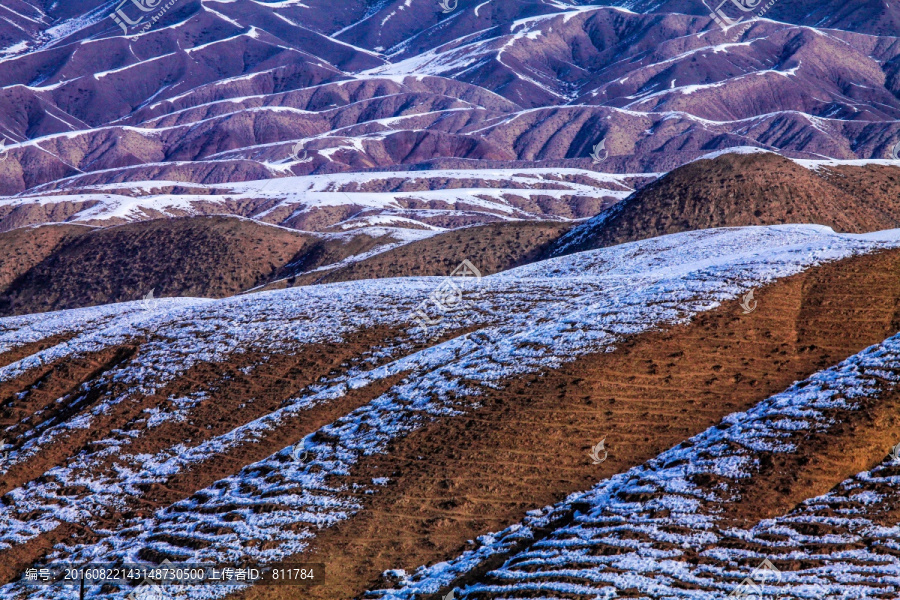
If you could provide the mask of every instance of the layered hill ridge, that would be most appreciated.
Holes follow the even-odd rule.
[[[156,296],[224,297],[256,288],[394,276],[445,275],[464,259],[472,260],[485,275],[538,259],[553,240],[570,228],[573,220],[591,216],[656,178],[657,174],[611,175],[580,169],[524,169],[500,170],[438,170],[415,173],[373,173],[306,176],[243,184],[180,184],[174,180],[88,187],[81,193],[48,190],[41,194],[0,200],[0,251],[0,314],[24,314],[138,299],[154,289]],[[64,231],[85,234],[75,237],[62,244]]]
[[[877,35],[886,34],[890,35],[900,30],[900,8],[893,4],[867,1],[848,3],[841,0],[827,0],[813,4],[802,0],[780,0],[768,7],[765,16],[771,19],[814,27],[862,32]],[[673,12],[698,15],[707,15],[710,9],[702,3],[699,4],[690,0],[614,0],[608,3],[639,12]],[[757,12],[767,3],[757,3]],[[725,14],[733,18],[736,13],[730,11]]]
[[[77,225],[53,225],[0,232],[0,316],[19,315],[137,300],[152,295],[156,299],[176,296],[220,298],[262,288],[275,289],[297,285],[387,277],[448,275],[462,260],[469,260],[484,276],[537,260],[572,224],[537,221],[502,223],[443,232],[418,240],[405,239],[388,229],[335,235],[302,232],[232,217],[213,216],[154,220],[105,228],[94,228]]]
[[[434,170],[419,172],[379,172],[288,177],[272,180],[225,184],[185,184],[165,179],[104,185],[86,185],[73,190],[44,189],[40,192],[0,199],[0,230],[52,222],[74,222],[98,226],[109,226],[150,219],[199,215],[233,215],[300,230],[319,232],[340,232],[381,226],[431,231],[509,220],[574,219],[589,218],[659,176],[655,173],[624,175],[605,174],[583,169],[526,169]]]
[[[892,165],[832,165],[810,161],[792,161],[773,153],[753,152],[749,153],[729,153],[709,159],[696,161],[672,171],[596,217],[580,225],[556,242],[548,255],[566,254],[685,231],[721,227],[802,223],[826,225],[839,232],[862,233],[900,227],[900,168]]]
[[[456,277],[465,305],[446,315],[437,335],[418,326],[415,312],[443,283],[433,278],[374,280],[281,290],[219,300],[163,299],[0,320],[0,420],[6,431],[0,509],[1,599],[69,600],[71,587],[24,585],[19,581],[24,566],[48,562],[147,561],[316,560],[329,565],[318,585],[303,590],[309,598],[359,597],[423,563],[437,564],[438,576],[413,592],[434,594],[478,561],[446,563],[468,548],[480,553],[511,536],[487,536],[610,478],[619,482],[623,474],[710,427],[727,437],[729,455],[703,445],[694,485],[715,510],[716,491],[762,494],[751,510],[774,510],[822,492],[883,459],[895,405],[881,400],[895,380],[896,346],[874,348],[828,374],[791,389],[789,402],[768,402],[771,407],[807,409],[801,416],[764,410],[742,438],[733,438],[734,411],[748,411],[791,385],[893,335],[898,325],[900,240],[896,231],[860,237],[840,235],[820,226],[781,226],[691,232],[548,260],[484,278]],[[262,586],[240,591],[205,585],[205,597],[286,598],[296,590]],[[761,455],[762,477],[725,482],[713,473],[744,473],[722,467],[732,456],[735,469]],[[747,454],[738,442],[780,440],[801,445],[795,463],[784,449]],[[705,519],[704,504],[650,505],[663,530],[684,506]],[[594,465],[586,451],[606,436],[610,460]],[[588,500],[562,508],[570,524],[589,508]],[[632,503],[644,500],[639,481],[617,499]],[[759,306],[747,314],[738,303],[752,289]],[[838,452],[829,439],[859,443],[856,452]],[[659,461],[671,475],[685,476],[682,462]],[[510,532],[514,541],[529,542],[530,525]],[[132,589],[110,587],[101,593],[122,600]],[[534,576],[552,587],[554,574],[541,572]],[[409,597],[403,576],[394,590]],[[566,531],[549,522],[545,534]],[[614,561],[621,552],[597,553]]]
[[[139,186],[83,196],[91,201],[82,207],[66,194],[42,197],[39,214],[28,201],[0,203],[7,224],[51,217],[107,227],[106,232],[73,224],[11,230],[3,235],[0,305],[1,314],[20,314],[138,299],[153,289],[158,296],[222,297],[252,290],[387,277],[445,275],[466,258],[487,275],[541,259],[680,232],[722,227],[803,223],[828,226],[838,232],[863,233],[900,227],[900,168],[889,161],[790,161],[771,152],[726,153],[690,163],[648,184],[654,176],[606,176],[585,171],[519,170],[471,172],[433,171],[410,178],[382,173],[302,177],[283,180],[262,191],[250,186]],[[164,276],[172,259],[193,275]],[[601,206],[612,206],[596,217],[575,225],[571,219],[589,214]],[[205,213],[211,215],[146,221],[149,217]],[[301,228],[269,227],[266,222]],[[41,291],[52,282],[52,293]]]
[[[887,158],[899,136],[900,46],[892,29],[896,12],[872,0],[828,18],[812,0],[776,3],[786,22],[760,20],[723,32],[707,15],[701,2],[621,3],[647,13],[606,6],[586,6],[576,2],[463,1],[448,14],[435,2],[350,2],[336,11],[322,3],[246,3],[182,0],[152,29],[125,37],[104,11],[107,5],[93,0],[80,3],[81,13],[50,7],[37,8],[46,35],[5,48],[0,59],[0,132],[9,144],[0,168],[0,193],[15,194],[45,186],[170,179],[196,183],[248,181],[281,176],[396,168],[409,169],[547,166],[636,173],[667,171],[717,149],[750,144],[798,158]],[[605,139],[607,155],[596,164],[590,154]],[[860,14],[880,23],[855,33]],[[803,10],[819,19],[797,18]]]

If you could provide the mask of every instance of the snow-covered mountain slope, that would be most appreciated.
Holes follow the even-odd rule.
[[[753,290],[829,263],[884,250],[879,256],[895,257],[900,238],[896,231],[861,236],[839,235],[822,226],[786,226],[714,230],[682,234],[545,261],[488,277],[418,278],[353,282],[262,293],[221,300],[163,300],[2,319],[0,386],[6,457],[2,467],[4,502],[0,509],[0,551],[4,557],[2,598],[65,598],[70,589],[24,586],[18,569],[40,561],[133,560],[233,560],[239,557],[266,563],[309,552],[333,553],[332,586],[371,586],[370,570],[388,559],[380,558],[361,571],[341,572],[342,554],[353,549],[328,538],[379,514],[370,504],[418,480],[407,480],[417,468],[395,453],[436,424],[446,427],[469,415],[477,418],[507,388],[582,359],[613,357],[639,336],[689,323]],[[176,589],[176,597],[218,597],[228,588]],[[722,405],[693,410],[692,421],[726,416]],[[429,321],[442,321],[425,331],[416,325],[418,306]],[[341,595],[326,585],[310,597]],[[441,317],[434,302],[457,309]],[[534,481],[529,495],[548,487]],[[123,598],[125,590],[103,594]],[[509,514],[523,516],[516,504]]]
[[[568,219],[589,217],[633,192],[635,188],[655,179],[659,174],[611,175],[580,169],[538,169],[470,170],[439,170],[416,173],[369,173],[318,175],[242,183],[192,184],[161,180],[101,185],[91,184],[77,178],[24,195],[0,199],[0,229],[60,221],[106,226],[153,218],[216,214],[240,216],[306,231],[339,232],[374,226],[403,228],[439,232],[459,227],[508,220]]]
[[[703,3],[683,1],[623,7],[584,5],[571,1],[463,0],[447,13],[437,1],[346,2],[337,10],[324,2],[227,2],[180,0],[146,31],[139,27],[125,35],[110,17],[114,4],[91,0],[63,10],[55,5],[22,12],[40,32],[4,48],[0,72],[0,133],[7,143],[0,169],[0,193],[13,194],[74,177],[94,185],[120,181],[175,180],[196,183],[232,183],[280,176],[399,168],[562,167],[633,173],[666,171],[714,150],[748,144],[800,158],[889,158],[898,138],[898,48],[893,11],[868,0],[853,15],[867,14],[882,25],[858,28],[847,12],[837,21],[821,18],[822,5],[808,0],[781,0],[785,20],[756,19],[724,31],[709,17]]]
[[[900,526],[897,516],[900,459],[884,456],[899,435],[892,415],[900,403],[900,336],[895,336],[762,402],[750,411],[728,415],[722,423],[656,457],[647,463],[606,480],[556,506],[533,512],[526,521],[481,539],[481,546],[451,561],[420,570],[401,588],[371,595],[383,598],[410,598],[448,588],[463,578],[458,598],[531,597],[614,598],[629,595],[657,598],[719,598],[751,594],[760,597],[823,598],[894,598],[900,588],[900,568],[895,557]],[[829,492],[829,481],[861,463],[875,467],[847,478]],[[488,558],[504,555],[503,565],[484,574],[476,571]],[[781,515],[778,511],[794,505],[798,496],[805,501]],[[767,560],[774,566],[755,569]],[[553,525],[549,534],[539,531]],[[527,549],[515,551],[525,541]]]

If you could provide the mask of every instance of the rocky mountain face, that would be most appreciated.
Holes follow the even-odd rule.
[[[0,131],[7,141],[6,159],[0,165],[0,194],[38,193],[108,183],[159,180],[212,184],[294,175],[372,170],[544,166],[634,173],[667,171],[714,150],[745,144],[801,158],[887,158],[898,138],[900,46],[895,42],[897,9],[875,0],[837,6],[798,0],[780,0],[764,18],[721,30],[700,1],[684,0],[588,4],[565,0],[549,3],[508,0],[440,2],[430,0],[329,3],[324,1],[255,3],[178,0],[160,16],[136,9],[137,0],[120,8],[127,18],[140,24],[122,29],[110,16],[116,5],[94,0],[72,3],[65,8],[20,0],[40,34],[5,29],[0,72]]]

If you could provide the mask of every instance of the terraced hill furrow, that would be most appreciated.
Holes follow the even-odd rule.
[[[416,568],[415,557],[430,565],[470,546],[467,542],[510,521],[511,515],[537,509],[591,486],[595,480],[625,470],[690,437],[733,411],[745,410],[799,380],[896,331],[900,323],[896,307],[900,292],[893,279],[900,268],[900,255],[868,256],[814,269],[758,290],[756,298],[765,299],[765,308],[746,316],[736,301],[694,318],[691,324],[640,335],[608,354],[593,354],[508,385],[492,394],[474,414],[437,422],[392,445],[390,453],[369,463],[359,481],[370,475],[399,477],[396,486],[371,499],[366,509],[348,523],[318,534],[313,553],[302,555],[307,561],[354,566],[360,583],[382,570]],[[361,593],[345,567],[327,579],[327,586],[305,595],[326,598],[340,590],[339,597],[356,597]],[[801,464],[778,464],[791,480],[791,493],[802,496],[819,483],[796,476],[809,467]],[[610,458],[598,467],[586,457],[591,445],[605,438]],[[262,588],[240,596],[250,598],[287,598],[291,596]],[[833,440],[837,453],[845,449],[856,428]],[[748,504],[772,509],[776,499],[755,497]],[[880,408],[879,419],[889,422],[894,403]],[[837,295],[841,303],[827,301]]]
[[[431,581],[423,573],[413,586],[372,595],[383,598],[404,598],[446,587],[460,587],[462,597],[476,599],[558,596],[577,598],[618,597],[720,597],[727,593],[776,597],[857,598],[896,598],[900,575],[896,559],[898,461],[884,456],[897,440],[900,364],[896,335],[765,400],[748,411],[731,414],[719,424],[642,464],[531,518],[532,532],[509,530],[486,540],[504,563],[484,573],[474,552],[459,558],[453,568],[433,569]],[[568,510],[572,521],[538,535],[534,526]]]
[[[514,523],[527,512],[589,487],[599,479],[632,468],[675,443],[886,336],[897,325],[896,235],[840,236],[822,227],[789,226],[689,233],[557,259],[482,278],[362,281],[277,291],[215,301],[165,299],[1,320],[0,352],[14,352],[52,336],[66,341],[0,368],[0,379],[9,389],[2,405],[17,436],[4,442],[4,502],[0,509],[0,553],[4,558],[2,598],[65,598],[69,589],[23,586],[16,571],[37,561],[134,560],[221,560],[236,553],[257,562],[315,558],[330,565],[324,584],[303,592],[311,597],[351,597],[378,586],[383,570],[452,557],[475,537]],[[443,315],[441,325],[424,330],[415,324],[417,307],[433,313],[434,290],[453,290],[456,285],[467,308]],[[608,437],[611,460],[598,469],[583,454],[601,435]],[[748,316],[738,311],[734,299],[754,288],[761,305]],[[183,597],[221,597],[227,587],[179,590]],[[278,597],[293,590],[253,588],[247,597]],[[831,302],[836,292],[860,302]]]

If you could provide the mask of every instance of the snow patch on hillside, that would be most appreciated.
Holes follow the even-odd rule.
[[[407,333],[370,351],[370,360],[302,389],[282,407],[206,441],[178,443],[150,455],[133,451],[132,444],[167,421],[180,422],[202,398],[171,398],[157,410],[9,493],[14,502],[0,506],[0,547],[25,543],[70,521],[99,527],[102,514],[134,505],[147,485],[160,484],[242,445],[256,443],[310,409],[401,374],[403,379],[373,400],[307,436],[300,444],[283,448],[175,504],[126,521],[86,546],[63,541],[54,548],[52,561],[133,560],[144,547],[195,561],[226,562],[238,556],[263,562],[276,561],[305,549],[320,527],[327,527],[360,511],[359,494],[376,494],[390,484],[352,485],[346,477],[372,454],[386,452],[389,443],[437,419],[476,410],[483,391],[524,375],[559,366],[585,354],[612,351],[624,338],[652,329],[686,321],[752,289],[822,263],[900,245],[900,231],[865,236],[841,235],[819,226],[778,226],[723,229],[684,233],[549,260],[480,279],[456,279],[466,307],[450,316],[452,326],[479,330],[420,350],[425,335],[414,323],[411,312],[449,280],[440,277],[360,281],[252,294],[218,301],[188,301],[178,306],[154,306],[138,315],[133,304],[102,308],[111,312],[92,327],[82,327],[74,339],[0,370],[0,381],[39,364],[116,344],[152,331],[154,336],[134,358],[106,372],[96,386],[115,381],[119,389],[65,422],[26,430],[26,442],[12,457],[14,462],[47,449],[74,424],[87,428],[102,413],[131,396],[150,395],[200,361],[217,362],[252,348],[295,352],[314,342],[340,343],[366,327],[406,328]],[[56,313],[57,325],[48,329],[36,320],[0,319],[0,327],[13,322],[19,335],[33,339],[41,333],[76,329],[95,308]],[[67,598],[68,590],[27,589],[11,584],[0,588],[0,598]],[[226,588],[184,591],[195,598],[225,594]],[[204,539],[198,549],[177,544],[177,539]],[[312,457],[302,464],[290,459],[296,448]]]
[[[554,597],[560,593],[593,598],[612,598],[636,593],[645,598],[718,598],[735,591],[750,573],[743,565],[776,556],[810,565],[779,574],[777,582],[765,585],[765,597],[867,598],[900,591],[900,566],[894,556],[900,526],[884,526],[868,516],[900,492],[900,472],[891,460],[844,482],[832,493],[809,500],[786,516],[764,521],[747,531],[732,528],[721,516],[729,505],[740,500],[738,486],[759,474],[763,457],[794,452],[799,441],[813,433],[824,436],[845,422],[847,413],[864,410],[865,400],[895,389],[900,381],[900,338],[899,334],[799,383],[744,412],[729,415],[719,424],[631,470],[602,481],[591,490],[574,494],[559,504],[530,513],[521,523],[478,539],[479,546],[450,561],[419,569],[397,589],[374,592],[368,596],[394,600],[409,599],[443,590],[493,556],[506,556],[504,564],[462,588],[462,594],[483,597]],[[536,531],[574,514],[572,522],[537,540]],[[510,555],[517,544],[533,541],[526,549]],[[816,525],[835,534],[815,535]],[[690,560],[690,551],[698,551],[700,562]],[[714,486],[695,483],[703,480],[716,482]]]

